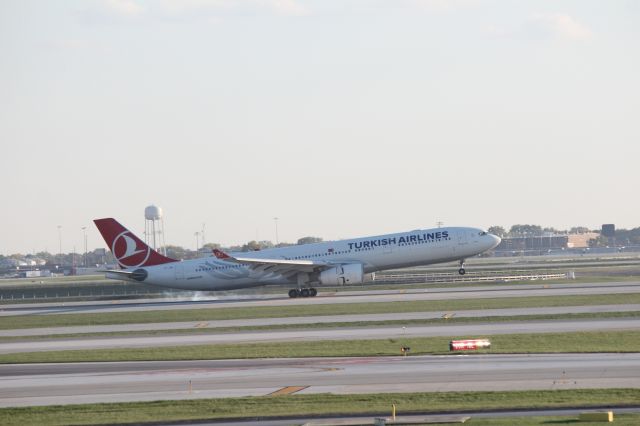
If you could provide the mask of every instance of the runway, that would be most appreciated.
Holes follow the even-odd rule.
[[[599,354],[490,355],[455,355],[441,356],[289,359],[147,362],[0,365],[0,407],[102,402],[141,401],[176,399],[217,398],[268,394],[288,388],[301,393],[330,393],[429,392],[491,390],[508,390],[640,387],[640,354]]]
[[[0,344],[0,354],[49,351],[157,347],[212,344],[231,344],[261,342],[297,342],[327,340],[358,340],[406,337],[457,336],[482,336],[499,334],[591,331],[640,330],[640,318],[622,318],[617,319],[583,320],[561,320],[468,324],[419,325],[404,327],[397,326],[393,327],[340,328],[254,331],[250,332],[208,334],[186,335],[173,335],[71,339],[8,342]]]
[[[204,321],[127,324],[38,328],[5,330],[0,330],[0,337],[8,337],[51,336],[63,334],[81,334],[117,332],[171,330],[175,331],[197,329],[203,330],[233,327],[267,326],[272,325],[295,325],[339,323],[347,323],[385,321],[404,321],[438,319],[446,315],[457,318],[492,317],[503,317],[529,315],[547,315],[593,313],[630,312],[640,311],[640,304],[619,305],[571,306],[524,308],[516,308],[450,311],[416,312],[348,315],[338,315],[272,318],[262,318]]]
[[[159,310],[227,308],[253,307],[358,303],[384,303],[406,301],[414,301],[523,297],[548,296],[618,294],[640,293],[640,282],[611,282],[609,283],[584,283],[497,285],[446,288],[448,287],[402,290],[367,290],[350,292],[324,293],[320,287],[320,294],[314,298],[291,299],[278,295],[250,296],[217,298],[214,296],[209,300],[192,301],[188,300],[153,300],[129,302],[117,301],[105,302],[83,302],[39,304],[0,305],[0,316],[64,314],[75,313],[98,313]]]
[[[423,356],[366,358],[333,358],[149,362],[0,365],[0,407],[81,403],[229,397],[268,394],[285,390],[303,393],[353,393],[454,391],[640,387],[640,354],[473,355]],[[440,318],[445,313],[459,317],[479,317],[640,311],[640,304],[571,306],[377,314],[241,319],[209,321],[43,328],[0,331],[0,337],[44,335],[136,331],[210,329],[204,334],[92,337],[0,342],[0,354],[48,351],[159,347],[189,345],[403,338],[442,336],[484,336],[500,334],[590,331],[640,330],[640,318],[514,321],[459,324],[443,323],[422,325],[355,327],[358,322],[415,320]],[[320,295],[309,299],[289,299],[274,295],[229,298],[202,301],[82,302],[66,304],[0,305],[0,316],[143,311],[327,304],[336,303],[386,303],[390,302],[571,295],[628,294],[640,292],[640,283],[631,282],[501,285],[403,290],[371,290]],[[219,328],[299,324],[299,328],[281,330],[225,332]],[[337,323],[347,323],[339,328],[304,328],[305,324]]]

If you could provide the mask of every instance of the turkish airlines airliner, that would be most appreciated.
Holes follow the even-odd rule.
[[[94,221],[122,269],[106,271],[106,278],[132,281],[179,289],[213,291],[245,288],[273,284],[289,284],[294,288],[289,291],[289,297],[313,297],[318,293],[313,285],[343,285],[363,283],[366,275],[377,271],[455,261],[460,261],[459,274],[465,274],[464,260],[496,247],[502,239],[481,229],[462,227],[447,227],[375,236],[237,253],[226,253],[220,250],[213,250],[212,256],[184,261],[169,258],[155,251],[113,218],[105,218]]]

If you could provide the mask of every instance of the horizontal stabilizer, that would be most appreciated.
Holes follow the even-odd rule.
[[[97,271],[100,272],[104,272],[106,277],[112,279],[130,279],[138,281],[144,281],[147,277],[147,272],[143,269],[138,269],[133,271],[117,270],[109,270]]]

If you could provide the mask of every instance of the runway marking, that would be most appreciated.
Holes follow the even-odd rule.
[[[309,387],[310,386],[289,386],[282,388],[267,395],[273,396],[286,395],[287,395],[295,393],[303,390]]]

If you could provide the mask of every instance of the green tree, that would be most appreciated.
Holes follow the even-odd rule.
[[[36,257],[40,258],[44,260],[48,263],[54,263],[54,257],[51,253],[42,251],[43,252],[40,252],[36,253]]]
[[[583,227],[579,226],[577,227],[572,227],[569,231],[570,234],[578,234],[589,233],[590,231],[587,227]]]
[[[538,236],[542,235],[543,233],[541,226],[537,225],[522,224],[518,224],[514,225],[510,228],[509,235],[511,237]]]
[[[318,243],[323,241],[323,239],[319,237],[307,236],[308,237],[303,237],[299,239],[298,238],[297,245],[301,245],[314,243]]]
[[[176,259],[186,259],[191,258],[187,250],[182,247],[178,246],[171,245],[167,245],[166,250],[167,256]]]
[[[265,240],[261,241],[257,241],[253,240],[247,243],[241,247],[241,251],[246,252],[251,251],[255,251],[274,247],[274,244],[270,241]]]
[[[492,226],[488,228],[487,232],[488,232],[501,238],[504,238],[507,234],[506,230],[501,226]]]

